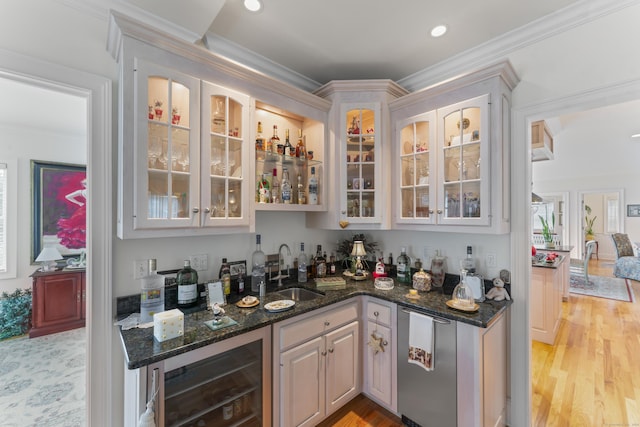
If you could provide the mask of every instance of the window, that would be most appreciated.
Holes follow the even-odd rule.
[[[17,161],[13,160],[9,161],[0,161],[0,279],[16,278],[17,269],[16,265],[17,259],[16,255],[17,251]]]
[[[607,209],[606,226],[606,233],[615,233],[619,232],[619,202],[618,197],[614,197],[609,194],[606,198]]]
[[[556,216],[555,215],[554,210],[554,202],[543,202],[543,203],[532,205],[532,228],[534,232],[541,232],[542,228],[542,223],[540,219],[540,216],[548,222],[551,227],[552,223],[552,215]],[[558,226],[558,220],[557,217],[554,225]]]

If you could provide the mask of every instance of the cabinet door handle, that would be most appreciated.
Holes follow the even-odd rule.
[[[332,349],[331,347],[328,351],[329,353],[333,353],[334,351],[333,347]]]
[[[207,206],[204,210],[205,213],[210,213],[210,208],[208,207]]]
[[[437,212],[438,214],[442,214],[444,212],[442,210],[438,209]]]
[[[379,316],[379,312],[378,311],[374,311],[374,313],[373,313],[375,317],[378,317]]]
[[[429,210],[429,214],[432,215],[434,212],[434,210]]]
[[[330,326],[330,322],[329,321],[325,321],[324,324],[326,326]]]
[[[325,351],[321,352],[322,357],[323,356],[326,356],[328,354],[326,353],[328,352]]]
[[[199,213],[200,209],[198,207],[194,207],[192,210],[193,213]]]

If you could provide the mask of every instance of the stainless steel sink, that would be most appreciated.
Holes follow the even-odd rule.
[[[289,299],[295,301],[309,301],[324,295],[320,293],[310,290],[304,288],[296,287],[281,290],[274,292],[274,293],[279,295],[286,299]]]

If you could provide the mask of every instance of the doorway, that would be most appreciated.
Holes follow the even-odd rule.
[[[582,191],[578,192],[578,204],[581,213],[580,222],[579,236],[585,236],[585,240],[595,240],[597,243],[593,256],[598,259],[613,260],[617,257],[611,236],[614,233],[624,233],[624,223],[622,220],[624,201],[624,189],[617,189],[608,191],[594,190]],[[585,247],[584,244],[580,244],[580,255],[583,259]]]
[[[0,78],[12,79],[29,85],[81,97],[86,100],[86,129],[88,197],[87,206],[87,357],[86,365],[87,381],[87,425],[99,427],[114,425],[112,405],[112,351],[114,344],[112,334],[111,290],[112,242],[112,125],[111,121],[112,101],[112,86],[110,79],[7,51],[0,50],[0,63],[4,65],[0,72]]]

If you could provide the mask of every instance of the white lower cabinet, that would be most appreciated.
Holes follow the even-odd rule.
[[[357,301],[352,301],[334,308],[325,309],[289,319],[274,325],[274,378],[279,379],[274,382],[274,425],[283,426],[314,426],[360,393],[360,369],[358,305]]]
[[[365,328],[362,340],[363,346],[363,393],[368,397],[392,412],[397,412],[397,399],[396,386],[397,378],[396,371],[397,361],[396,342],[397,338],[396,327],[396,304],[368,297],[364,297],[364,310]]]

